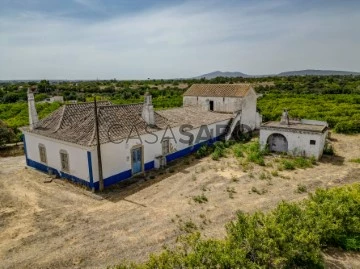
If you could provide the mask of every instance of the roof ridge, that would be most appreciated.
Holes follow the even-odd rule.
[[[66,104],[61,107],[62,110],[60,118],[58,125],[55,129],[53,133],[57,132],[60,128],[62,124],[64,115],[65,113]]]
[[[94,139],[95,141],[96,129],[96,121],[95,117],[100,118],[99,117],[99,115],[100,107],[97,107],[96,116],[95,116],[95,112],[93,112],[94,114],[94,119],[93,130],[90,140],[89,139],[88,146],[94,145],[93,144]],[[99,121],[98,122],[99,124]]]
[[[66,103],[63,105],[70,106],[81,106],[94,104],[93,100],[92,102],[88,102],[74,103]],[[97,101],[97,104],[102,103],[108,103],[113,104],[109,101]]]
[[[101,108],[117,107],[127,106],[136,105],[143,105],[143,103],[132,103],[128,104],[114,104],[106,106],[102,106]]]

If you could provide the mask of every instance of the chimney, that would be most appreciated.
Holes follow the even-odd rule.
[[[152,97],[147,91],[145,94],[144,107],[143,105],[142,117],[148,125],[155,125],[155,118],[154,111],[152,103]]]
[[[289,125],[289,118],[288,111],[285,109],[282,114],[282,115],[281,119],[280,124],[285,125]]]
[[[28,100],[29,119],[30,130],[33,130],[35,127],[36,129],[36,125],[38,122],[38,117],[35,105],[34,94],[35,89],[34,87],[30,87],[29,89],[28,87],[28,94],[27,92]]]

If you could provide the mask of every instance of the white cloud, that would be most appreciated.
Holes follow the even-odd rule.
[[[181,5],[143,12],[131,15],[114,17],[106,20],[90,22],[73,18],[57,17],[50,17],[43,14],[23,13],[0,18],[0,79],[28,79],[33,78],[64,79],[78,79],[117,78],[121,79],[189,77],[215,70],[230,70],[246,72],[252,74],[274,73],[290,69],[317,68],[360,70],[360,57],[358,53],[360,30],[352,26],[360,24],[360,16],[358,12],[339,13],[337,9],[311,10],[297,14],[273,14],[273,10],[287,4],[285,0],[264,4],[226,6],[208,5],[204,2],[187,2]],[[96,9],[96,2],[88,0],[75,0],[91,6]]]

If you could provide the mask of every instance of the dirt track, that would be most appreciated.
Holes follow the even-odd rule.
[[[149,253],[160,250],[163,245],[172,244],[180,233],[179,226],[190,219],[197,225],[204,236],[211,237],[220,237],[224,235],[224,224],[233,218],[235,211],[240,209],[247,212],[272,209],[280,200],[297,200],[305,198],[307,193],[299,194],[295,192],[299,183],[305,184],[309,192],[318,187],[330,187],[360,181],[360,164],[348,162],[352,158],[360,158],[360,136],[334,135],[336,152],[340,157],[332,158],[324,158],[315,168],[299,169],[289,172],[279,172],[282,177],[274,177],[270,180],[260,180],[259,176],[264,170],[271,171],[271,167],[254,166],[252,171],[253,177],[239,165],[235,158],[224,158],[217,162],[206,158],[188,165],[183,164],[175,167],[175,172],[157,176],[147,181],[142,180],[110,189],[101,196],[93,194],[79,187],[58,179],[45,183],[49,178],[45,175],[31,169],[25,169],[24,157],[0,158],[0,268],[104,268],[108,265],[113,265],[125,259],[138,261],[146,259]],[[345,264],[351,268],[360,268],[360,256],[356,254],[345,254],[329,252],[327,256],[328,265],[332,268],[346,268],[340,265]],[[203,193],[208,197],[208,203],[197,204],[192,198]],[[250,191],[253,186],[259,189],[266,189],[267,193],[259,195]],[[231,199],[228,189],[232,189],[236,191]]]

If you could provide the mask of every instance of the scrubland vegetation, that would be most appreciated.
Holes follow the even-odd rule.
[[[360,250],[360,184],[334,188],[329,190],[319,189],[306,200],[299,203],[282,202],[273,210],[267,213],[257,212],[253,214],[246,214],[242,212],[237,212],[236,219],[226,225],[227,236],[224,240],[210,239],[203,239],[199,232],[192,233],[179,237],[177,247],[167,249],[159,254],[153,255],[145,262],[141,264],[124,264],[113,267],[118,269],[123,268],[323,268],[323,260],[321,251],[330,246],[338,247],[348,250]],[[299,186],[298,191],[305,192],[304,187]]]

